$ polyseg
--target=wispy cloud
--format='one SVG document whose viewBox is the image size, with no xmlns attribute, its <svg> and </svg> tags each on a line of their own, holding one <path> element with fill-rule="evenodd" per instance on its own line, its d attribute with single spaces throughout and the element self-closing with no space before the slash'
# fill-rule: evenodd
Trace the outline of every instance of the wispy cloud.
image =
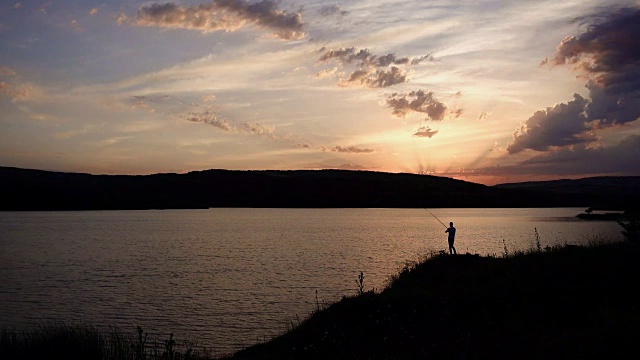
<svg viewBox="0 0 640 360">
<path fill-rule="evenodd" d="M 222 130 L 227 131 L 233 132 L 238 131 L 236 127 L 230 124 L 225 120 L 218 117 L 216 113 L 209 111 L 198 113 L 189 113 L 185 118 L 189 121 L 199 123 L 203 123 L 211 125 Z"/>
<path fill-rule="evenodd" d="M 244 0 L 215 0 L 208 3 L 191 6 L 182 6 L 171 2 L 146 5 L 141 6 L 135 16 L 131 17 L 122 14 L 118 19 L 117 23 L 127 23 L 135 26 L 156 27 L 199 30 L 203 32 L 220 31 L 233 31 L 239 29 L 248 24 L 272 31 L 273 35 L 281 39 L 287 40 L 300 39 L 305 36 L 303 29 L 304 25 L 300 13 L 291 13 L 278 9 L 275 1 L 265 0 L 255 3 L 250 3 Z"/>
<path fill-rule="evenodd" d="M 329 147 L 313 145 L 295 140 L 293 135 L 280 135 L 276 133 L 276 127 L 269 125 L 257 123 L 247 122 L 238 125 L 231 123 L 227 120 L 221 117 L 213 111 L 206 111 L 202 112 L 191 112 L 182 117 L 191 122 L 208 124 L 224 131 L 230 134 L 249 134 L 258 136 L 262 138 L 274 141 L 283 142 L 291 145 L 292 148 L 326 152 L 333 152 L 347 154 L 365 154 L 374 153 L 373 149 L 366 148 L 355 146 L 345 146 L 337 145 Z"/>
<path fill-rule="evenodd" d="M 14 102 L 21 102 L 26 101 L 40 93 L 40 89 L 34 85 L 26 84 L 17 84 L 9 82 L 0 81 L 0 96 L 4 96 L 10 98 Z"/>
<path fill-rule="evenodd" d="M 275 127 L 263 124 L 246 122 L 240 125 L 231 124 L 227 120 L 220 117 L 219 115 L 212 111 L 206 111 L 202 112 L 191 112 L 184 116 L 186 120 L 197 123 L 203 123 L 211 125 L 226 132 L 233 133 L 239 133 L 252 134 L 273 140 L 278 140 L 287 139 L 287 137 L 281 136 L 274 134 Z"/>
<path fill-rule="evenodd" d="M 373 149 L 363 148 L 362 148 L 355 146 L 345 146 L 347 147 L 340 146 L 336 146 L 332 148 L 323 148 L 323 151 L 329 151 L 343 153 L 371 153 L 375 151 Z"/>
<path fill-rule="evenodd" d="M 10 68 L 4 66 L 0 66 L 0 76 L 4 76 L 8 77 L 15 76 L 18 74 Z"/>
<path fill-rule="evenodd" d="M 117 137 L 112 137 L 96 142 L 94 145 L 101 147 L 106 146 L 114 145 L 126 140 L 133 138 L 132 136 L 115 136 Z"/>
<path fill-rule="evenodd" d="M 342 9 L 340 5 L 336 4 L 331 4 L 333 5 L 326 5 L 321 7 L 318 11 L 319 14 L 325 17 L 334 16 L 338 15 L 339 16 L 345 16 L 349 14 L 349 12 L 345 10 Z"/>
<path fill-rule="evenodd" d="M 211 94 L 206 94 L 208 95 L 202 95 L 201 97 L 201 101 L 207 103 L 207 102 L 211 102 L 216 100 L 216 96 Z"/>
</svg>

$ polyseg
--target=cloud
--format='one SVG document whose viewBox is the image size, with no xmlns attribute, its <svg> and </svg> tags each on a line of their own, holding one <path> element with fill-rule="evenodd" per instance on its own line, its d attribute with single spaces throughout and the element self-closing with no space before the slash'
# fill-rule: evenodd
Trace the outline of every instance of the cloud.
<svg viewBox="0 0 640 360">
<path fill-rule="evenodd" d="M 198 30 L 203 32 L 220 31 L 233 31 L 241 28 L 247 24 L 253 25 L 272 31 L 274 36 L 284 40 L 301 39 L 306 35 L 303 30 L 304 24 L 299 13 L 291 13 L 277 9 L 277 2 L 270 0 L 264 0 L 254 3 L 250 3 L 244 0 L 215 0 L 208 3 L 190 6 L 182 6 L 169 2 L 161 4 L 157 3 L 141 6 L 135 16 L 130 18 L 122 13 L 115 22 L 120 24 L 125 22 L 136 26 L 157 27 Z"/>
<path fill-rule="evenodd" d="M 428 59 L 433 59 L 432 55 L 427 55 L 412 59 L 405 57 L 398 57 L 392 53 L 380 56 L 374 54 L 367 49 L 358 49 L 354 47 L 346 48 L 341 47 L 337 49 L 327 49 L 323 47 L 318 51 L 322 53 L 318 60 L 321 62 L 337 62 L 343 67 L 354 65 L 358 67 L 356 70 L 349 72 L 347 76 L 339 78 L 338 86 L 344 87 L 355 85 L 359 85 L 372 88 L 382 88 L 408 82 L 408 73 L 403 68 L 418 64 Z M 338 72 L 337 68 L 320 71 L 317 76 Z"/>
<path fill-rule="evenodd" d="M 275 127 L 257 123 L 252 123 L 246 122 L 239 126 L 230 123 L 226 120 L 219 117 L 214 111 L 205 111 L 203 112 L 191 112 L 184 116 L 183 116 L 186 120 L 197 123 L 203 123 L 211 125 L 226 132 L 233 133 L 240 133 L 251 134 L 273 140 L 290 140 L 285 136 L 274 135 Z"/>
<path fill-rule="evenodd" d="M 425 118 L 429 120 L 439 121 L 443 120 L 446 113 L 447 107 L 433 96 L 433 92 L 425 92 L 423 89 L 418 91 L 412 91 L 408 93 L 392 93 L 386 100 L 386 104 L 392 109 L 392 114 L 398 117 L 404 117 L 412 112 L 424 114 L 428 117 Z"/>
<path fill-rule="evenodd" d="M 430 55 L 426 55 L 418 58 L 410 59 L 407 57 L 398 58 L 395 54 L 391 53 L 381 56 L 375 55 L 367 49 L 345 48 L 341 47 L 335 50 L 331 49 L 327 50 L 323 48 L 324 53 L 320 56 L 319 61 L 323 62 L 331 60 L 337 60 L 344 64 L 354 64 L 359 66 L 384 67 L 392 65 L 414 65 L 419 63 L 422 61 L 433 57 Z"/>
<path fill-rule="evenodd" d="M 355 146 L 341 147 L 343 146 L 336 146 L 333 148 L 327 149 L 333 152 L 346 153 L 370 153 L 374 152 L 374 150 L 365 148 L 359 148 Z"/>
<path fill-rule="evenodd" d="M 24 85 L 16 84 L 0 81 L 0 96 L 5 96 L 10 98 L 14 102 L 21 102 L 26 101 L 32 97 L 41 94 L 41 90 L 35 86 L 26 84 Z"/>
<path fill-rule="evenodd" d="M 640 175 L 640 135 L 632 135 L 614 146 L 606 147 L 595 147 L 584 144 L 561 148 L 551 152 L 545 153 L 511 166 L 497 166 L 477 169 L 473 172 L 478 175 L 554 175 L 558 176 L 573 175 L 600 175 L 604 174 L 621 175 Z"/>
<path fill-rule="evenodd" d="M 577 36 L 567 36 L 560 43 L 554 58 L 543 60 L 543 64 L 560 65 L 570 65 L 588 79 L 585 86 L 590 91 L 587 100 L 576 94 L 573 101 L 566 104 L 560 104 L 546 110 L 536 112 L 514 135 L 514 140 L 506 149 L 512 154 L 527 149 L 546 151 L 551 146 L 564 146 L 583 143 L 589 143 L 597 140 L 594 130 L 623 124 L 637 120 L 640 116 L 640 26 L 640 9 L 625 8 L 587 17 L 583 20 L 589 25 L 585 32 Z"/>
<path fill-rule="evenodd" d="M 585 122 L 587 121 L 584 111 L 586 105 L 588 101 L 578 94 L 574 94 L 574 100 L 566 104 L 562 103 L 534 113 L 531 117 L 514 132 L 514 141 L 507 147 L 507 151 L 511 154 L 517 153 L 526 149 L 530 149 L 538 151 L 544 151 L 548 150 L 550 146 L 563 146 L 595 141 L 597 138 Z"/>
<path fill-rule="evenodd" d="M 450 113 L 451 117 L 456 118 L 456 119 L 463 115 L 464 111 L 464 110 L 459 108 L 457 109 L 451 110 Z"/>
<path fill-rule="evenodd" d="M 433 55 L 432 54 L 429 54 L 422 56 L 411 60 L 411 65 L 417 65 L 424 61 L 433 61 L 435 60 Z"/>
<path fill-rule="evenodd" d="M 243 132 L 253 134 L 259 135 L 259 136 L 273 139 L 277 139 L 280 137 L 275 136 L 273 133 L 275 129 L 274 127 L 257 123 L 244 123 L 239 129 Z"/>
<path fill-rule="evenodd" d="M 227 131 L 235 132 L 236 128 L 225 120 L 217 117 L 219 116 L 213 112 L 209 111 L 198 113 L 190 112 L 185 118 L 189 121 L 199 123 L 205 123 L 213 126 L 222 130 Z"/>
<path fill-rule="evenodd" d="M 137 109 L 142 109 L 146 110 L 150 112 L 154 112 L 155 110 L 152 104 L 156 103 L 160 103 L 170 99 L 171 97 L 167 95 L 150 96 L 142 95 L 131 96 L 129 102 L 132 108 Z"/>
<path fill-rule="evenodd" d="M 0 76 L 10 77 L 15 76 L 17 76 L 17 73 L 11 69 L 7 67 L 3 66 L 0 66 Z"/>
<path fill-rule="evenodd" d="M 334 168 L 337 168 L 335 169 L 348 170 L 368 170 L 368 168 L 364 166 L 356 164 L 352 164 L 350 163 L 348 164 L 342 164 Z"/>
<path fill-rule="evenodd" d="M 318 12 L 321 16 L 327 17 L 336 15 L 343 16 L 347 15 L 350 12 L 342 10 L 340 6 L 338 4 L 334 4 L 332 5 L 327 5 L 320 8 Z"/>
<path fill-rule="evenodd" d="M 317 73 L 316 77 L 319 78 L 325 78 L 333 76 L 338 70 L 338 68 L 337 67 L 333 67 L 333 68 L 321 70 L 321 71 Z"/>
<path fill-rule="evenodd" d="M 329 169 L 352 170 L 369 170 L 370 168 L 371 167 L 366 167 L 358 164 L 346 163 L 340 165 L 336 165 L 329 163 L 320 163 L 316 164 L 312 164 L 308 166 L 304 167 L 307 169 Z"/>
<path fill-rule="evenodd" d="M 407 73 L 397 67 L 393 66 L 389 70 L 381 69 L 375 70 L 363 69 L 359 69 L 353 72 L 348 77 L 339 79 L 338 85 L 342 87 L 346 87 L 354 84 L 361 85 L 372 88 L 382 88 L 408 82 Z"/>
<path fill-rule="evenodd" d="M 211 94 L 206 94 L 208 95 L 202 95 L 201 97 L 201 101 L 206 103 L 207 102 L 212 102 L 216 100 L 216 96 Z"/>
<path fill-rule="evenodd" d="M 488 119 L 488 117 L 493 113 L 489 112 L 483 112 L 479 115 L 478 120 L 482 121 Z"/>
<path fill-rule="evenodd" d="M 640 116 L 640 25 L 640 8 L 623 8 L 610 12 L 587 17 L 585 21 L 589 24 L 587 31 L 577 37 L 569 36 L 562 40 L 558 47 L 556 55 L 550 62 L 554 65 L 572 64 L 576 68 L 591 80 L 586 85 L 590 92 L 591 102 L 587 108 L 587 114 L 590 120 L 599 120 L 600 126 L 609 126 L 637 120 Z"/>
<path fill-rule="evenodd" d="M 234 124 L 221 117 L 213 111 L 209 110 L 200 112 L 191 112 L 181 117 L 190 122 L 207 124 L 222 130 L 230 134 L 244 134 L 255 135 L 265 139 L 286 144 L 297 149 L 305 149 L 317 151 L 343 153 L 366 154 L 374 152 L 374 149 L 365 148 L 354 146 L 341 146 L 339 145 L 330 147 L 315 145 L 300 141 L 297 137 L 291 134 L 280 135 L 276 133 L 276 128 L 270 125 L 248 122 L 240 124 Z"/>
<path fill-rule="evenodd" d="M 420 137 L 424 137 L 431 138 L 436 134 L 438 133 L 438 130 L 431 130 L 430 127 L 426 126 L 421 126 L 413 135 L 413 136 Z"/>
<path fill-rule="evenodd" d="M 38 9 L 39 12 L 46 15 L 47 13 L 47 8 L 51 6 L 52 5 L 52 1 L 48 1 L 44 3 L 43 3 Z"/>
<path fill-rule="evenodd" d="M 120 136 L 118 137 L 113 137 L 109 138 L 99 141 L 94 144 L 95 145 L 100 147 L 113 145 L 129 139 L 133 137 L 131 136 Z"/>
</svg>

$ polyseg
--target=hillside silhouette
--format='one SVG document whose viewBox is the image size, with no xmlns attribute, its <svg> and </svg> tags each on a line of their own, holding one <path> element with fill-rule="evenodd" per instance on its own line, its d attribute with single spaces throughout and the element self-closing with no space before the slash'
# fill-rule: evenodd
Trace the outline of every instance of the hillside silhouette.
<svg viewBox="0 0 640 360">
<path fill-rule="evenodd" d="M 511 184 L 488 186 L 449 178 L 426 175 L 385 173 L 381 172 L 336 170 L 248 171 L 212 170 L 190 172 L 185 174 L 123 175 L 95 175 L 0 167 L 0 194 L 3 200 L 0 204 L 0 210 L 91 210 L 207 208 L 211 207 L 318 208 L 425 208 L 448 207 L 525 207 L 592 206 L 597 202 L 599 206 L 626 208 L 638 202 L 640 193 L 637 189 L 640 177 L 604 178 L 604 184 L 580 187 L 568 185 L 564 188 L 555 182 Z M 612 182 L 617 182 L 616 186 L 607 186 Z"/>
</svg>

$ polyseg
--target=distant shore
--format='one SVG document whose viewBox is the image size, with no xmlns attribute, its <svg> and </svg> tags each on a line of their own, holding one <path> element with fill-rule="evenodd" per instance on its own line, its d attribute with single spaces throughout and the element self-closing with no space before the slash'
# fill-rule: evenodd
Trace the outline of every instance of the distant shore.
<svg viewBox="0 0 640 360">
<path fill-rule="evenodd" d="M 4 167 L 0 167 L 0 199 L 0 211 L 133 210 L 158 209 L 198 209 L 231 207 L 242 208 L 531 208 L 556 207 L 637 208 L 640 201 L 640 177 L 599 177 L 574 180 L 562 180 L 508 184 L 490 186 L 444 177 L 418 174 L 336 170 L 244 171 L 216 170 L 196 171 L 184 174 L 158 174 L 137 176 L 66 173 Z"/>
</svg>

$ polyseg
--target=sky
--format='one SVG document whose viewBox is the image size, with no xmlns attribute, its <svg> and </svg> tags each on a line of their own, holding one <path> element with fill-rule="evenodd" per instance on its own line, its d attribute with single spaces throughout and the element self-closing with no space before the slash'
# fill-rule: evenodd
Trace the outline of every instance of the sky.
<svg viewBox="0 0 640 360">
<path fill-rule="evenodd" d="M 138 1 L 49 0 L 5 1 L 0 3 L 0 166 L 99 174 L 144 174 L 215 169 L 252 170 L 343 169 L 428 174 L 487 184 L 596 176 L 640 175 L 640 0 L 508 0 L 412 1 L 398 0 L 292 1 L 288 0 Z"/>
</svg>

